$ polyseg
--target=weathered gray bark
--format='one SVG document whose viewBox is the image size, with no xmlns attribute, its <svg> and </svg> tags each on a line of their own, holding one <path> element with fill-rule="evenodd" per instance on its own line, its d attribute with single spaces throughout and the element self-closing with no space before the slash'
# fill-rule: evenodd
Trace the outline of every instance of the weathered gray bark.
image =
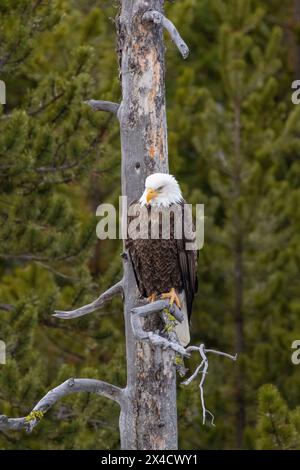
<svg viewBox="0 0 300 470">
<path fill-rule="evenodd" d="M 164 51 L 162 26 L 142 21 L 142 17 L 145 11 L 152 9 L 162 12 L 164 0 L 124 0 L 118 23 L 118 43 L 122 89 L 122 102 L 118 113 L 120 124 L 122 155 L 122 193 L 127 196 L 129 203 L 140 196 L 143 191 L 145 177 L 154 172 L 168 172 L 167 134 L 164 79 Z M 136 305 L 138 293 L 130 260 L 124 257 L 124 309 L 126 332 L 127 370 L 126 403 L 121 411 L 120 422 L 121 443 L 122 449 L 177 449 L 177 442 L 176 374 L 174 364 L 174 351 L 135 340 L 132 330 L 130 318 L 132 308 Z M 158 329 L 159 319 L 151 320 L 151 330 Z"/>
</svg>

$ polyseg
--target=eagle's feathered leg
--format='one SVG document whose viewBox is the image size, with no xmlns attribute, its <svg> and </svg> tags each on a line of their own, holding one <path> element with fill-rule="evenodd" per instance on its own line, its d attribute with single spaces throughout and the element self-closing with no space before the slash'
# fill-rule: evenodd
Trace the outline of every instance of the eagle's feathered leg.
<svg viewBox="0 0 300 470">
<path fill-rule="evenodd" d="M 178 308 L 182 309 L 181 308 L 181 305 L 180 300 L 177 294 L 175 289 L 174 288 L 170 288 L 172 289 L 168 292 L 161 294 L 161 298 L 164 299 L 169 298 L 170 300 L 170 305 L 173 305 L 174 301 Z"/>
<path fill-rule="evenodd" d="M 156 301 L 157 297 L 157 294 L 154 293 L 152 294 L 148 297 L 147 296 L 147 301 L 151 303 L 154 303 L 152 302 Z"/>
</svg>

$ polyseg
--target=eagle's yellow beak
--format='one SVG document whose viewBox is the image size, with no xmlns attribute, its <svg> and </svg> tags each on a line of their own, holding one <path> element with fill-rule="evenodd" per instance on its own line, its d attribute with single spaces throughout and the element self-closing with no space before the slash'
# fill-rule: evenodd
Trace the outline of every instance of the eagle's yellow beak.
<svg viewBox="0 0 300 470">
<path fill-rule="evenodd" d="M 146 197 L 147 204 L 155 197 L 159 194 L 154 190 L 151 188 L 150 188 L 147 190 Z"/>
</svg>

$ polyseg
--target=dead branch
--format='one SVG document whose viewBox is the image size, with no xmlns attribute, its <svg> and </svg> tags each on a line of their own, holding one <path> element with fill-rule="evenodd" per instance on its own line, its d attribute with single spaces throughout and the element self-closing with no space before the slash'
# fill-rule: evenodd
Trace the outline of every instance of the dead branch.
<svg viewBox="0 0 300 470">
<path fill-rule="evenodd" d="M 161 299 L 151 303 L 148 302 L 143 305 L 141 305 L 132 309 L 132 314 L 134 315 L 138 314 L 138 315 L 143 317 L 153 313 L 162 311 L 163 309 L 167 308 L 174 317 L 180 322 L 182 322 L 183 318 L 183 314 L 181 310 L 179 309 L 175 303 L 174 304 L 170 306 L 169 300 L 167 299 Z"/>
<path fill-rule="evenodd" d="M 187 45 L 181 37 L 178 31 L 173 23 L 161 13 L 155 10 L 148 10 L 143 15 L 143 21 L 150 22 L 157 24 L 161 24 L 169 33 L 172 40 L 175 44 L 179 50 L 183 58 L 186 59 L 189 54 L 189 49 Z"/>
<path fill-rule="evenodd" d="M 115 296 L 123 293 L 123 281 L 121 280 L 103 293 L 95 300 L 89 304 L 86 305 L 74 310 L 68 311 L 64 311 L 56 310 L 53 316 L 64 319 L 71 319 L 83 316 L 93 312 L 98 309 L 102 307 L 109 300 Z"/>
<path fill-rule="evenodd" d="M 64 397 L 73 393 L 82 392 L 94 393 L 108 398 L 115 401 L 121 405 L 123 398 L 123 390 L 120 388 L 100 380 L 90 379 L 78 379 L 71 378 L 48 392 L 37 404 L 30 413 L 26 417 L 16 418 L 10 418 L 4 415 L 0 415 L 0 430 L 17 430 L 24 429 L 30 433 L 33 429 L 43 417 L 46 412 L 59 400 Z"/>
<path fill-rule="evenodd" d="M 103 111 L 110 112 L 116 115 L 117 115 L 118 110 L 119 108 L 119 104 L 117 103 L 112 102 L 108 101 L 96 100 L 91 99 L 84 102 L 87 104 L 95 111 Z"/>
<path fill-rule="evenodd" d="M 186 348 L 187 353 L 188 352 L 198 351 L 202 360 L 199 366 L 198 365 L 194 372 L 189 378 L 182 382 L 183 385 L 189 385 L 198 375 L 200 373 L 202 374 L 201 379 L 199 385 L 203 419 L 202 420 L 203 425 L 205 424 L 207 415 L 211 416 L 211 423 L 214 427 L 214 416 L 206 407 L 204 397 L 204 390 L 203 388 L 209 364 L 206 354 L 210 353 L 223 356 L 228 358 L 234 361 L 237 359 L 237 353 L 235 356 L 219 351 L 211 349 L 206 349 L 204 344 L 202 344 L 199 347 L 193 346 Z"/>
<path fill-rule="evenodd" d="M 161 346 L 164 348 L 171 348 L 176 352 L 184 356 L 189 356 L 185 349 L 176 341 L 171 340 L 163 337 L 159 334 L 155 332 L 149 331 L 145 331 L 142 326 L 141 319 L 146 316 L 152 314 L 156 313 L 161 312 L 166 309 L 173 315 L 175 319 L 181 322 L 183 319 L 183 315 L 180 309 L 174 304 L 171 307 L 168 299 L 162 300 L 157 301 L 140 306 L 132 309 L 131 314 L 131 323 L 133 332 L 136 339 L 141 340 L 149 340 L 152 344 Z"/>
</svg>

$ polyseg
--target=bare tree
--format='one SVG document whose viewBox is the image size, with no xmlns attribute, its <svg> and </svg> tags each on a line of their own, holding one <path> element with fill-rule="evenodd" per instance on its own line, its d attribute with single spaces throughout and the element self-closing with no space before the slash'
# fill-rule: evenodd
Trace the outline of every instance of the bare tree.
<svg viewBox="0 0 300 470">
<path fill-rule="evenodd" d="M 202 373 L 200 389 L 204 423 L 207 414 L 211 414 L 205 407 L 203 395 L 203 385 L 208 365 L 206 353 L 221 354 L 234 360 L 235 357 L 212 350 L 206 350 L 204 346 L 184 348 L 177 342 L 175 333 L 167 338 L 158 333 L 161 328 L 162 320 L 169 321 L 164 316 L 164 309 L 169 307 L 168 300 L 162 300 L 149 304 L 141 304 L 130 260 L 126 252 L 122 255 L 124 272 L 123 279 L 90 304 L 75 310 L 66 312 L 59 311 L 55 312 L 56 317 L 67 319 L 75 318 L 93 312 L 114 296 L 121 294 L 124 301 L 124 310 L 127 360 L 127 383 L 124 389 L 98 380 L 88 379 L 70 379 L 47 393 L 26 418 L 10 418 L 0 415 L 0 429 L 26 429 L 31 431 L 48 409 L 60 399 L 69 394 L 82 391 L 100 394 L 117 402 L 120 406 L 120 433 L 122 449 L 141 449 L 145 450 L 166 449 L 177 449 L 176 369 L 175 364 L 176 355 L 188 356 L 193 350 L 200 353 L 201 363 L 186 384 Z M 122 194 L 127 197 L 128 204 L 139 197 L 143 190 L 145 178 L 150 174 L 156 172 L 168 172 L 168 153 L 165 96 L 163 28 L 167 30 L 184 58 L 188 56 L 188 49 L 175 27 L 163 14 L 164 0 L 123 0 L 120 13 L 117 19 L 118 50 L 122 91 L 122 100 L 120 104 L 103 101 L 91 100 L 87 102 L 93 109 L 114 113 L 119 120 L 122 152 Z M 176 306 L 169 309 L 178 322 L 182 320 L 181 313 Z"/>
</svg>

